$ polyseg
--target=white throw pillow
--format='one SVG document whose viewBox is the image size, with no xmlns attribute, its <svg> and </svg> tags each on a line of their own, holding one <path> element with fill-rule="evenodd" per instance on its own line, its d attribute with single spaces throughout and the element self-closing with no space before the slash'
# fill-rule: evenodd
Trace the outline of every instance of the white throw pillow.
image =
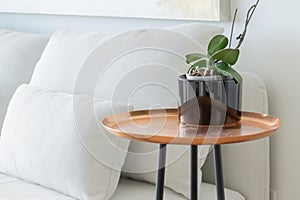
<svg viewBox="0 0 300 200">
<path fill-rule="evenodd" d="M 223 28 L 204 24 L 193 23 L 162 29 L 149 28 L 135 30 L 113 35 L 105 39 L 97 48 L 91 47 L 90 55 L 87 54 L 88 51 L 82 51 L 79 64 L 71 64 L 73 57 L 67 56 L 75 54 L 84 42 L 83 40 L 73 42 L 71 37 L 68 40 L 70 45 L 62 45 L 58 42 L 63 38 L 66 40 L 69 33 L 63 33 L 57 34 L 50 41 L 35 71 L 31 84 L 38 86 L 51 88 L 56 90 L 79 94 L 94 95 L 102 99 L 106 99 L 129 102 L 133 105 L 135 109 L 146 109 L 158 107 L 177 107 L 177 78 L 180 73 L 184 73 L 186 69 L 186 64 L 184 58 L 185 54 L 194 52 L 198 52 L 206 48 L 211 38 L 215 35 L 223 33 Z M 126 173 L 125 176 L 154 183 L 156 175 L 155 169 L 157 169 L 157 144 L 142 143 L 136 141 L 132 141 L 130 147 L 123 169 Z M 179 146 L 169 145 L 168 152 L 168 166 L 167 171 L 166 186 L 188 197 L 189 197 L 189 150 L 188 146 Z M 201 180 L 201 168 L 205 160 L 207 148 L 199 149 L 199 183 Z M 52 71 L 52 66 L 42 60 L 48 57 L 53 57 L 52 62 L 64 63 L 59 70 Z M 50 49 L 52 46 L 61 49 L 59 57 L 55 51 Z M 51 83 L 57 81 L 57 85 Z M 85 56 L 86 61 L 82 60 Z"/>
<path fill-rule="evenodd" d="M 29 82 L 35 66 L 39 59 L 48 41 L 49 36 L 37 34 L 18 32 L 10 30 L 0 29 L 0 130 L 1 130 L 8 104 L 13 94 L 16 89 L 20 84 Z"/>
<path fill-rule="evenodd" d="M 35 68 L 30 84 L 34 86 L 49 88 L 59 91 L 73 93 L 76 79 L 84 61 L 85 61 L 87 57 L 108 35 L 103 33 L 91 32 L 63 31 L 58 31 L 53 34 L 40 59 Z"/>
<path fill-rule="evenodd" d="M 115 190 L 119 180 L 120 171 L 124 161 L 129 143 L 129 141 L 116 137 L 104 131 L 99 121 L 105 116 L 117 112 L 123 112 L 128 111 L 130 107 L 122 103 L 113 103 L 109 101 L 95 101 L 91 98 L 86 96 L 74 95 L 38 88 L 28 85 L 21 85 L 15 93 L 10 103 L 3 127 L 0 142 L 0 171 L 11 176 L 20 178 L 55 190 L 80 200 L 106 200 L 110 198 Z"/>
</svg>

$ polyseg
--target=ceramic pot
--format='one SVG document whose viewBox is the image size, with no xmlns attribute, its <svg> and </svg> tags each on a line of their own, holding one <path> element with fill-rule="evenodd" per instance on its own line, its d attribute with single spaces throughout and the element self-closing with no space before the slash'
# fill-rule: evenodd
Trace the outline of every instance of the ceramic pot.
<svg viewBox="0 0 300 200">
<path fill-rule="evenodd" d="M 241 116 L 241 102 L 242 88 L 241 84 L 237 84 L 233 79 L 225 79 L 221 76 L 193 77 L 192 80 L 187 79 L 186 75 L 182 75 L 178 77 L 179 99 L 179 114 L 180 122 L 184 124 L 197 125 L 212 125 L 237 126 Z"/>
</svg>

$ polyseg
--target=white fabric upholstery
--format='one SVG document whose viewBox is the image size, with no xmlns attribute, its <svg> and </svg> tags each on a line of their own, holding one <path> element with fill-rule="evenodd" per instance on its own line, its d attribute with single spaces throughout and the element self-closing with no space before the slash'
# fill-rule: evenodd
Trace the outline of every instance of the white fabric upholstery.
<svg viewBox="0 0 300 200">
<path fill-rule="evenodd" d="M 269 139 L 240 144 L 228 145 L 223 146 L 223 154 L 225 181 L 225 185 L 230 188 L 239 191 L 249 200 L 267 200 L 269 195 Z M 244 74 L 245 83 L 248 82 L 247 87 L 243 89 L 244 93 L 244 101 L 247 101 L 247 106 L 243 107 L 248 110 L 260 111 L 267 113 L 267 98 L 265 89 L 262 81 L 253 74 Z M 48 192 L 43 190 L 40 186 L 33 185 L 17 191 L 18 185 L 11 184 L 6 184 L 5 187 L 1 187 L 0 192 L 0 199 L 10 200 L 15 199 L 25 200 L 30 199 L 43 199 L 47 200 Z M 10 91 L 10 96 L 19 83 L 23 83 L 23 74 L 27 81 L 30 76 L 34 64 L 31 64 L 27 75 L 27 69 L 23 68 L 19 70 L 21 67 L 11 73 L 6 71 L 0 73 L 1 88 L 5 84 L 5 88 L 0 90 L 0 93 Z M 6 59 L 10 62 L 15 62 L 17 58 L 22 58 L 24 54 L 30 54 L 34 51 L 27 51 L 33 47 L 27 47 L 27 41 L 26 45 L 19 43 L 26 47 L 26 51 L 15 51 L 15 53 L 6 55 L 9 49 L 0 50 L 0 59 Z M 203 169 L 203 181 L 214 182 L 213 177 L 213 164 L 210 156 Z M 36 62 L 47 41 L 47 36 L 41 36 L 42 43 L 37 52 L 34 63 Z M 54 75 L 54 85 L 58 80 L 62 85 L 66 78 Z M 69 71 L 66 76 L 70 75 L 72 80 L 78 66 L 74 66 L 74 70 Z M 2 40 L 0 39 L 1 43 L 16 41 L 13 37 L 9 37 Z M 98 41 L 89 44 L 95 48 L 104 37 L 100 36 Z M 78 62 L 84 62 L 85 57 L 80 54 Z M 62 86 L 64 90 L 68 90 L 70 84 L 66 81 L 66 86 Z M 60 67 L 63 72 L 65 66 L 60 64 L 56 69 L 59 71 Z M 31 187 L 39 188 L 40 193 L 35 193 L 35 188 L 32 192 Z M 64 200 L 65 196 L 63 197 L 54 196 L 53 199 Z M 65 51 L 56 50 L 60 52 L 61 58 L 65 56 Z M 7 104 L 10 98 L 1 98 L 1 107 L 3 104 L 2 100 L 5 99 Z M 78 59 L 71 54 L 67 56 L 70 59 Z M 26 56 L 21 62 L 24 63 L 30 58 Z M 70 46 L 66 42 L 59 48 Z M 6 37 L 11 35 L 5 33 L 0 37 Z M 13 78 L 7 79 L 8 74 L 12 74 Z M 13 183 L 10 177 L 6 183 Z M 166 98 L 166 102 L 169 102 L 169 97 L 174 97 L 171 95 Z M 81 39 L 77 46 L 81 47 Z M 1 64 L 0 69 L 4 66 L 9 66 Z M 148 105 L 152 105 L 153 102 L 148 102 Z M 24 191 L 29 191 L 26 196 Z M 21 186 L 24 182 L 18 182 Z M 191 34 L 197 31 L 190 31 Z M 74 46 L 73 50 L 78 50 Z M 153 70 L 153 75 L 157 72 Z M 8 56 L 14 57 L 13 60 Z M 137 190 L 131 189 L 130 192 Z M 16 84 L 15 81 L 21 81 Z M 258 98 L 255 95 L 260 94 Z M 263 110 L 260 109 L 263 104 Z M 2 57 L 3 53 L 6 57 Z M 172 105 L 176 105 L 175 101 Z M 89 52 L 89 49 L 84 52 Z M 63 61 L 64 64 L 68 61 Z"/>
<path fill-rule="evenodd" d="M 60 31 L 53 34 L 45 50 L 34 71 L 30 84 L 35 86 L 47 88 L 63 92 L 76 93 L 75 87 L 78 76 L 82 69 L 82 65 L 92 51 L 102 42 L 116 35 L 93 32 Z M 206 48 L 209 40 L 213 35 L 222 33 L 224 28 L 198 23 L 190 23 L 177 26 L 166 28 L 184 35 L 188 39 L 198 44 L 197 48 L 189 50 L 202 51 L 202 48 Z M 101 64 L 101 60 L 105 56 L 103 55 L 94 63 L 90 67 Z M 126 45 L 129 43 L 124 39 L 118 45 Z M 167 58 L 165 54 L 163 59 L 172 59 L 170 53 Z M 148 29 L 139 29 L 140 35 Z M 159 39 L 159 36 L 153 35 L 152 38 Z M 131 39 L 137 39 L 135 34 L 128 37 L 135 37 Z M 173 43 L 170 38 L 166 43 Z M 149 37 L 148 42 L 154 42 Z M 185 71 L 185 67 L 182 66 L 182 71 Z M 180 65 L 182 62 L 185 66 L 185 62 L 181 60 Z M 141 42 L 138 39 L 135 43 Z M 113 49 L 118 49 L 115 45 Z M 182 44 L 177 44 L 177 46 L 184 45 Z M 147 58 L 149 56 L 143 53 Z M 175 61 L 174 64 L 179 65 Z M 82 92 L 77 93 L 82 95 Z M 110 51 L 106 52 L 110 54 Z"/>
<path fill-rule="evenodd" d="M 38 185 L 29 183 L 22 180 L 4 175 L 0 173 L 0 199 L 3 200 L 75 200 L 75 199 L 54 191 Z M 118 187 L 111 200 L 153 200 L 155 193 L 155 186 L 152 184 L 136 181 L 130 180 L 125 178 L 121 178 Z M 200 196 L 200 200 L 215 200 L 215 186 L 207 183 L 202 183 L 201 187 Z M 165 189 L 165 199 L 168 200 L 187 200 L 187 199 L 169 189 Z M 227 189 L 225 190 L 226 196 L 226 200 L 244 200 L 244 198 L 237 192 Z"/>
<path fill-rule="evenodd" d="M 198 52 L 207 47 L 210 38 L 223 32 L 223 28 L 209 25 L 192 23 L 164 29 L 149 28 L 145 29 L 139 29 L 118 34 L 105 39 L 96 49 L 94 43 L 89 43 L 96 36 L 92 34 L 82 34 L 66 32 L 56 33 L 51 39 L 36 68 L 31 83 L 34 85 L 77 94 L 84 94 L 104 99 L 128 102 L 133 105 L 135 109 L 147 109 L 157 105 L 161 107 L 177 107 L 177 74 L 184 73 L 187 67 L 185 62 L 184 55 L 191 52 Z M 125 176 L 154 183 L 156 175 L 157 149 L 157 144 L 148 144 L 132 141 L 130 147 L 131 152 L 127 157 L 123 171 L 129 172 Z M 177 147 L 173 146 L 168 149 L 168 166 L 171 165 L 167 173 L 166 186 L 188 197 L 189 193 L 189 170 L 185 170 L 189 165 L 189 152 L 187 147 Z M 206 156 L 205 151 L 199 151 L 199 182 L 201 182 L 201 168 Z M 81 52 L 82 43 L 86 44 Z M 88 59 L 82 66 L 84 58 Z M 79 50 L 80 55 L 76 56 Z M 90 56 L 89 53 L 94 50 Z"/>
<path fill-rule="evenodd" d="M 14 92 L 19 85 L 23 83 L 28 83 L 30 79 L 35 66 L 39 59 L 48 41 L 49 36 L 45 35 L 26 33 L 8 30 L 0 29 L 0 131 L 1 129 L 4 118 L 8 104 Z"/>
<path fill-rule="evenodd" d="M 243 143 L 223 145 L 222 148 L 224 174 L 225 178 L 225 186 L 240 192 L 248 200 L 268 200 L 269 198 L 270 175 L 269 156 L 269 138 L 266 138 L 255 141 Z M 243 88 L 243 97 L 242 110 L 264 113 L 268 113 L 268 99 L 265 86 L 262 80 L 256 75 L 252 73 L 246 73 L 242 73 L 244 79 Z M 207 160 L 203 168 L 203 180 L 212 183 L 214 182 L 213 162 L 212 155 L 210 155 Z"/>
<path fill-rule="evenodd" d="M 143 182 L 136 181 L 124 178 L 121 178 L 118 188 L 115 193 L 112 199 L 111 200 L 151 200 L 155 199 L 155 185 Z M 200 191 L 199 200 L 216 200 L 216 191 L 215 185 L 205 183 L 201 183 Z M 188 199 L 182 196 L 177 193 L 176 193 L 169 189 L 165 188 L 165 199 L 168 200 L 185 200 Z M 245 200 L 245 199 L 242 195 L 237 192 L 227 189 L 225 189 L 225 194 L 226 200 Z"/>
<path fill-rule="evenodd" d="M 35 69 L 31 79 L 30 84 L 35 86 L 53 89 L 58 91 L 65 92 L 73 93 L 75 82 L 83 63 L 88 55 L 98 46 L 107 35 L 102 33 L 92 32 L 61 31 L 58 31 L 53 34 L 42 55 Z"/>
<path fill-rule="evenodd" d="M 20 179 L 14 178 L 0 173 L 0 199 L 3 200 L 74 200 L 74 198 L 65 195 L 61 193 L 55 191 L 36 184 L 33 184 Z"/>
<path fill-rule="evenodd" d="M 48 187 L 81 200 L 105 200 L 110 199 L 118 184 L 121 169 L 125 159 L 127 149 L 129 145 L 129 141 L 112 135 L 106 132 L 99 123 L 102 118 L 115 112 L 127 112 L 130 110 L 128 104 L 117 103 L 106 101 L 96 101 L 90 97 L 79 95 L 74 95 L 38 88 L 28 85 L 21 85 L 16 91 L 9 105 L 3 126 L 0 142 L 0 171 L 6 174 L 16 177 Z"/>
</svg>

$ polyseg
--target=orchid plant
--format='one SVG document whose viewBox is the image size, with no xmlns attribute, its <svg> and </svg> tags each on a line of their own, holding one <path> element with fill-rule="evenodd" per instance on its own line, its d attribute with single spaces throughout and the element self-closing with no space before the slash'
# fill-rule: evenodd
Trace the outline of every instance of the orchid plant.
<svg viewBox="0 0 300 200">
<path fill-rule="evenodd" d="M 242 78 L 240 74 L 235 70 L 232 67 L 237 61 L 239 57 L 240 51 L 239 49 L 245 38 L 247 30 L 249 23 L 258 4 L 259 0 L 255 4 L 250 7 L 247 13 L 246 22 L 245 21 L 244 31 L 236 38 L 238 42 L 236 47 L 232 49 L 232 38 L 234 27 L 237 12 L 236 8 L 232 24 L 230 39 L 229 39 L 224 35 L 217 35 L 213 37 L 210 41 L 208 46 L 206 55 L 199 53 L 195 53 L 186 55 L 186 62 L 191 65 L 187 71 L 187 75 L 192 76 L 204 76 L 221 75 L 227 77 L 232 77 L 238 84 L 242 84 Z"/>
</svg>

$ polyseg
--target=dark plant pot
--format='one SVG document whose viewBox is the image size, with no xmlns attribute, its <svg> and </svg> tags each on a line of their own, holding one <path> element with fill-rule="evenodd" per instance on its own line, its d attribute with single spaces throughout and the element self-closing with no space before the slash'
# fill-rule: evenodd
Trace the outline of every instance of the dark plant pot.
<svg viewBox="0 0 300 200">
<path fill-rule="evenodd" d="M 180 122 L 184 124 L 191 125 L 223 125 L 228 127 L 237 126 L 239 121 L 241 117 L 241 97 L 242 89 L 241 84 L 237 84 L 233 79 L 223 79 L 219 76 L 199 77 L 199 80 L 187 80 L 186 75 L 182 75 L 178 77 L 179 95 L 180 99 L 179 106 L 179 112 Z"/>
</svg>

